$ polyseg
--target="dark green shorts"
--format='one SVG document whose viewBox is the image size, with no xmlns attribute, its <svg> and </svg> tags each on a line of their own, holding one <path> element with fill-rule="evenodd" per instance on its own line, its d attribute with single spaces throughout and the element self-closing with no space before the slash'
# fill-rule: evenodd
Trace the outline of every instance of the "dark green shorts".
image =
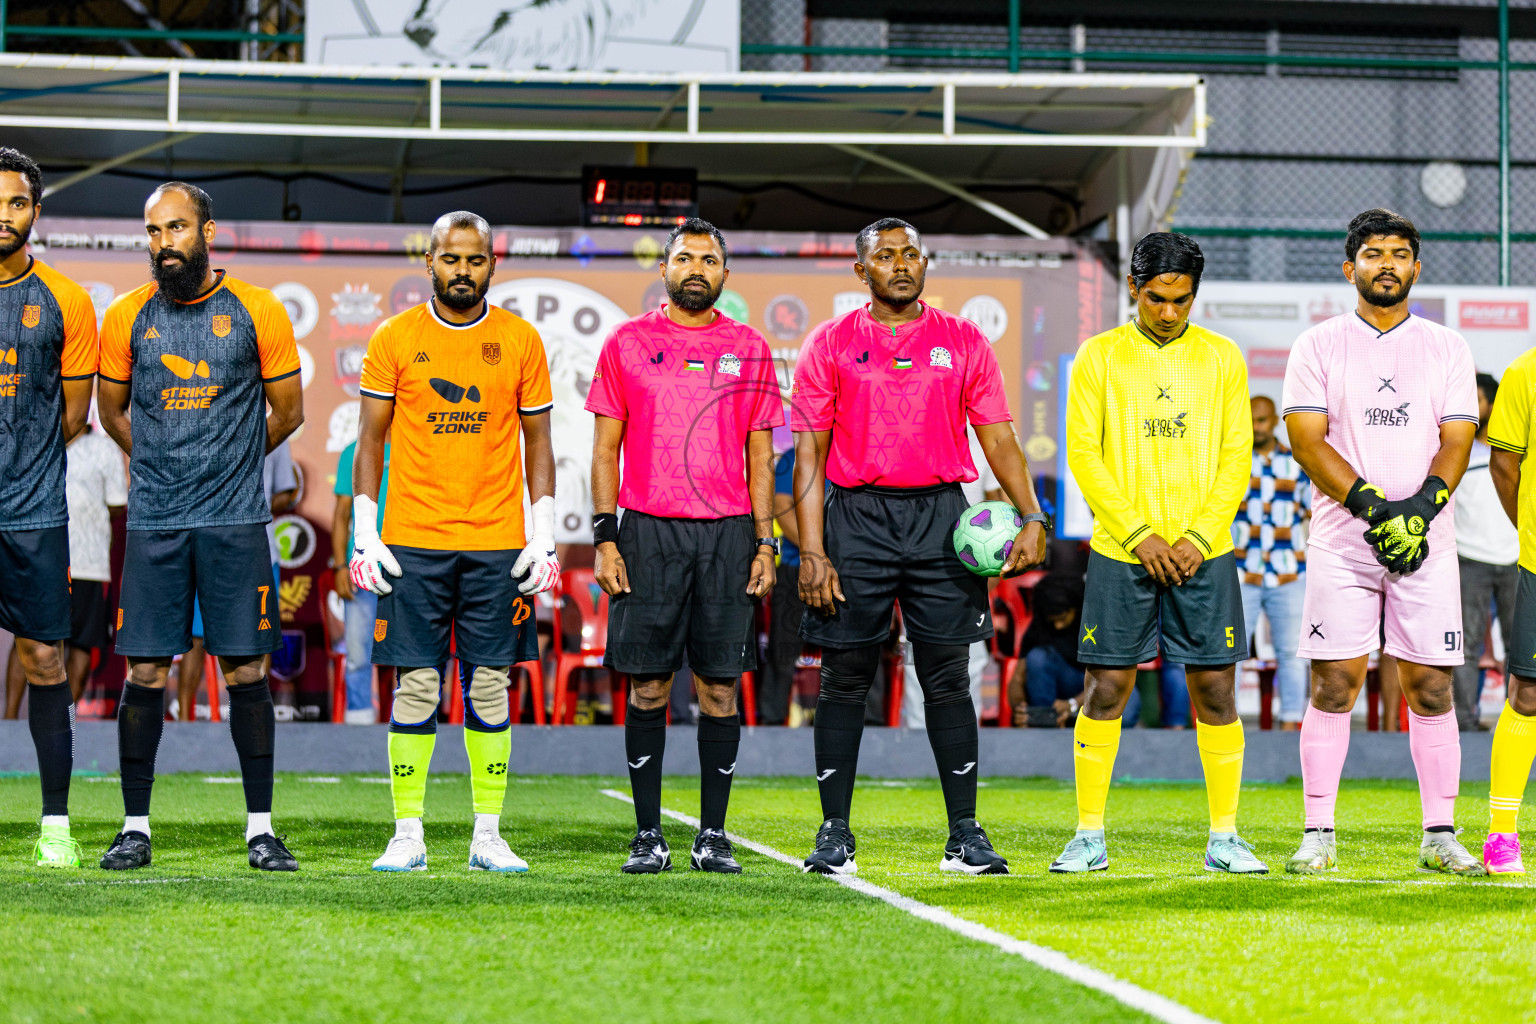
<svg viewBox="0 0 1536 1024">
<path fill-rule="evenodd" d="M 1520 566 L 1517 576 L 1517 586 L 1514 608 L 1512 636 L 1505 637 L 1506 663 L 1511 673 L 1526 679 L 1536 679 L 1536 575 Z"/>
<path fill-rule="evenodd" d="M 1079 661 L 1094 665 L 1124 667 L 1152 661 L 1161 652 L 1165 662 L 1202 666 L 1233 664 L 1248 658 L 1248 650 L 1235 557 L 1232 552 L 1204 561 L 1191 579 L 1179 587 L 1158 585 L 1140 563 L 1123 563 L 1091 551 L 1088 568 L 1078 650 Z"/>
</svg>

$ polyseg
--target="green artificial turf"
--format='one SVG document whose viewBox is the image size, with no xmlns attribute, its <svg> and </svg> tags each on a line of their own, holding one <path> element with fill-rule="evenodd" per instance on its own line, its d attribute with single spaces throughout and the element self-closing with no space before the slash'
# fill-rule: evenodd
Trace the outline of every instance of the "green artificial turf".
<svg viewBox="0 0 1536 1024">
<path fill-rule="evenodd" d="M 741 850 L 742 877 L 703 876 L 687 869 L 688 827 L 668 822 L 677 870 L 659 878 L 618 874 L 633 827 L 630 807 L 599 792 L 628 787 L 616 779 L 518 778 L 510 788 L 502 833 L 533 868 L 527 877 L 466 872 L 469 794 L 464 776 L 433 776 L 427 795 L 430 873 L 386 876 L 366 870 L 391 833 L 388 786 L 353 775 L 323 783 L 285 774 L 277 787 L 276 818 L 303 866 L 297 875 L 260 875 L 244 865 L 240 786 L 167 775 L 155 787 L 155 865 L 126 875 L 93 867 L 121 820 L 117 780 L 77 778 L 72 797 L 73 833 L 86 844 L 87 868 L 46 873 L 28 865 L 38 806 L 36 778 L 0 778 L 0 1019 L 7 1021 L 620 1021 L 1113 1021 L 1146 1019 L 1104 995 L 823 879 Z M 1536 977 L 1536 890 L 1508 882 L 1447 880 L 1415 871 L 1418 801 L 1411 783 L 1347 783 L 1339 805 L 1341 872 L 1325 879 L 1223 877 L 1201 870 L 1205 795 L 1198 785 L 1116 786 L 1109 804 L 1111 872 L 1084 878 L 1046 875 L 1044 868 L 1070 835 L 1074 814 L 1070 784 L 991 780 L 981 792 L 980 818 L 1016 874 L 988 879 L 940 876 L 943 804 L 935 783 L 895 784 L 861 780 L 853 808 L 861 878 L 1071 956 L 1221 1021 L 1520 1020 L 1531 1014 Z M 808 851 L 819 816 L 814 785 L 803 780 L 737 780 L 730 829 L 797 857 Z M 1298 838 L 1301 799 L 1298 785 L 1245 787 L 1241 828 L 1277 872 Z M 1467 791 L 1459 812 L 1474 853 L 1487 820 L 1482 795 Z M 664 806 L 696 815 L 696 782 L 680 778 L 666 786 Z"/>
</svg>

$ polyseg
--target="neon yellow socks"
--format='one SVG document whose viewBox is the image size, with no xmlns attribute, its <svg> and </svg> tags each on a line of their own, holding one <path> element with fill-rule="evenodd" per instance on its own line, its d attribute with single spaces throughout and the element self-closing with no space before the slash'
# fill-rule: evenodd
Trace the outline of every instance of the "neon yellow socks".
<svg viewBox="0 0 1536 1024">
<path fill-rule="evenodd" d="M 436 737 L 435 733 L 408 733 L 390 731 L 388 741 L 391 769 L 391 788 L 396 819 L 422 818 L 427 777 Z"/>
<path fill-rule="evenodd" d="M 510 728 L 497 731 L 484 731 L 466 728 L 464 732 L 464 740 L 470 766 L 471 784 L 474 814 L 501 814 L 508 782 L 507 772 L 510 753 Z"/>
<path fill-rule="evenodd" d="M 1196 721 L 1197 744 L 1206 782 L 1211 833 L 1231 833 L 1236 831 L 1236 817 L 1239 801 L 1245 743 L 1243 727 L 1240 721 L 1218 726 Z"/>
<path fill-rule="evenodd" d="M 1494 733 L 1490 763 L 1490 833 L 1513 833 L 1517 831 L 1517 819 L 1525 787 L 1536 752 L 1536 716 L 1522 716 L 1506 703 L 1501 712 Z"/>
<path fill-rule="evenodd" d="M 1114 764 L 1121 735 L 1122 721 L 1119 717 L 1106 721 L 1092 720 L 1085 714 L 1079 714 L 1074 731 L 1074 763 L 1078 812 L 1078 830 L 1101 830 L 1104 826 L 1104 812 Z"/>
</svg>

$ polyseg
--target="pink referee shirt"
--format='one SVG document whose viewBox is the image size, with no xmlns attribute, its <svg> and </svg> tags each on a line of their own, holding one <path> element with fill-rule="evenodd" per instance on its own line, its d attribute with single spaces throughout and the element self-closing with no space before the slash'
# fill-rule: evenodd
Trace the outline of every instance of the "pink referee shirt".
<svg viewBox="0 0 1536 1024">
<path fill-rule="evenodd" d="M 1474 362 L 1465 339 L 1455 331 L 1415 315 L 1383 334 L 1352 312 L 1323 322 L 1300 335 L 1289 356 L 1282 398 L 1283 415 L 1304 411 L 1328 414 L 1327 442 L 1368 482 L 1380 487 L 1390 501 L 1408 497 L 1420 488 L 1440 447 L 1440 423 L 1457 420 L 1478 423 Z M 1308 544 L 1367 564 L 1376 562 L 1370 547 L 1362 537 L 1367 524 L 1354 518 L 1340 504 L 1317 490 Z M 1454 496 L 1429 527 L 1430 559 L 1454 556 Z"/>
<path fill-rule="evenodd" d="M 970 321 L 924 304 L 920 317 L 895 329 L 872 318 L 866 306 L 817 326 L 804 342 L 796 365 L 790 420 L 796 432 L 832 430 L 826 469 L 828 479 L 841 486 L 919 487 L 976 480 L 979 476 L 970 455 L 966 426 L 1011 421 L 1001 373 L 990 344 L 977 326 Z"/>
<path fill-rule="evenodd" d="M 772 356 L 761 333 L 722 314 L 706 327 L 688 327 L 673 322 L 662 308 L 618 325 L 605 341 L 585 406 L 588 411 L 625 422 L 621 487 L 617 503 L 623 508 L 663 517 L 713 519 L 751 513 L 745 470 L 745 447 L 749 431 L 768 430 L 785 422 Z"/>
</svg>

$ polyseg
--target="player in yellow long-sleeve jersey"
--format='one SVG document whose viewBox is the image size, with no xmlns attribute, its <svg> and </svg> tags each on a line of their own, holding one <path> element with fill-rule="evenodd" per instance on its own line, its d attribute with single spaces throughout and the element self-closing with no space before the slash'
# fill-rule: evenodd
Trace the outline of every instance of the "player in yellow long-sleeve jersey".
<svg viewBox="0 0 1536 1024">
<path fill-rule="evenodd" d="M 1489 875 L 1524 875 L 1516 820 L 1536 751 L 1536 473 L 1524 474 L 1522 464 L 1532 445 L 1533 409 L 1536 405 L 1536 349 L 1530 349 L 1515 360 L 1502 377 L 1489 423 L 1490 471 L 1502 505 L 1519 532 L 1519 564 L 1512 636 L 1505 638 L 1509 671 L 1507 700 L 1496 725 L 1490 761 L 1490 827 L 1483 851 L 1483 863 Z"/>
<path fill-rule="evenodd" d="M 1133 252 L 1128 282 L 1136 319 L 1085 341 L 1077 353 L 1069 388 L 1066 441 L 1069 466 L 1095 516 L 1079 642 L 1079 659 L 1087 665 L 1084 704 L 1075 728 L 1074 756 L 1079 814 L 1077 833 L 1049 869 L 1054 872 L 1085 872 L 1108 868 L 1104 812 L 1125 709 L 1139 664 L 1161 656 L 1186 667 L 1210 809 L 1210 835 L 1204 856 L 1207 870 L 1262 874 L 1268 871 L 1235 829 L 1245 737 L 1236 712 L 1234 665 L 1248 656 L 1231 525 L 1250 478 L 1252 434 L 1246 366 L 1235 343 L 1187 321 L 1205 263 L 1197 243 L 1182 234 L 1154 233 L 1141 238 Z"/>
</svg>

